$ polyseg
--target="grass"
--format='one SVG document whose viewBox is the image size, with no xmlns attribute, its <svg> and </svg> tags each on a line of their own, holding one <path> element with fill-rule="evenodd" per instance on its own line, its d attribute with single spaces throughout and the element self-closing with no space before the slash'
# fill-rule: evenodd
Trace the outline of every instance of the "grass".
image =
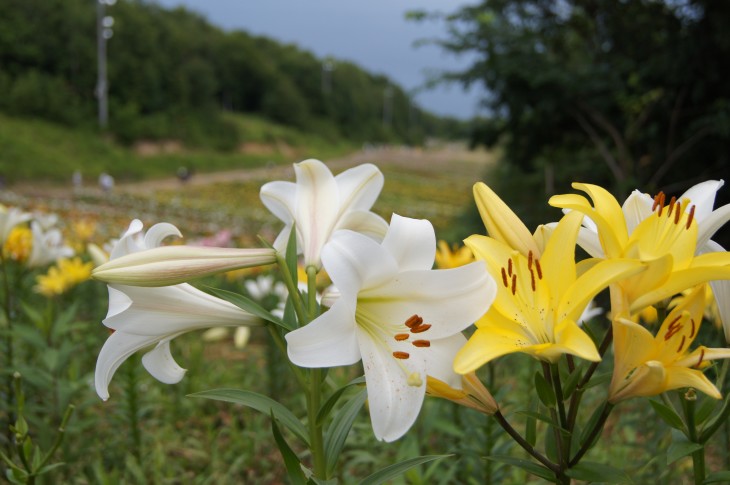
<svg viewBox="0 0 730 485">
<path fill-rule="evenodd" d="M 48 181 L 55 182 L 70 182 L 72 173 L 77 170 L 92 181 L 102 172 L 109 173 L 119 180 L 135 180 L 173 176 L 179 167 L 184 166 L 202 172 L 258 167 L 270 163 L 288 163 L 312 156 L 326 157 L 344 154 L 355 149 L 355 144 L 339 138 L 327 138 L 273 123 L 254 116 L 227 114 L 226 118 L 236 126 L 241 143 L 235 150 L 224 152 L 207 149 L 188 148 L 175 140 L 140 142 L 131 147 L 122 145 L 93 129 L 87 128 L 74 129 L 42 120 L 14 118 L 0 113 L 0 173 L 7 183 Z"/>
</svg>

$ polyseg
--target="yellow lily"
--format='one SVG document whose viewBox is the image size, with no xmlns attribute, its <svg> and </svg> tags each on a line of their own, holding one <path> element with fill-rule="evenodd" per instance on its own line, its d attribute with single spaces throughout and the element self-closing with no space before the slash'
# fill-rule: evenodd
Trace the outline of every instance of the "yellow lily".
<svg viewBox="0 0 730 485">
<path fill-rule="evenodd" d="M 614 197 L 604 189 L 596 185 L 574 183 L 573 187 L 588 194 L 593 204 L 585 197 L 577 194 L 554 195 L 549 202 L 553 206 L 579 211 L 589 217 L 595 232 L 606 259 L 623 258 L 634 259 L 649 263 L 646 271 L 617 283 L 618 292 L 612 292 L 612 308 L 616 316 L 627 316 L 685 289 L 707 281 L 730 278 L 730 255 L 726 252 L 717 252 L 695 256 L 698 238 L 698 224 L 694 217 L 694 207 L 688 199 L 677 200 L 673 198 L 667 203 L 663 192 L 655 197 L 651 215 L 646 216 L 631 231 L 625 213 Z"/>
<path fill-rule="evenodd" d="M 644 265 L 640 261 L 614 260 L 599 262 L 578 276 L 574 255 L 577 236 L 583 215 L 573 211 L 564 217 L 557 225 L 540 259 L 530 251 L 526 257 L 520 252 L 493 238 L 482 236 L 471 236 L 465 242 L 472 250 L 477 258 L 486 261 L 489 272 L 499 283 L 496 298 L 490 309 L 476 324 L 476 331 L 455 358 L 454 367 L 457 373 L 466 374 L 495 358 L 514 352 L 524 352 L 544 361 L 556 362 L 562 354 L 568 353 L 592 361 L 600 361 L 600 356 L 593 342 L 577 323 L 584 309 L 594 297 L 611 283 L 644 270 Z"/>
<path fill-rule="evenodd" d="M 466 265 L 474 261 L 474 257 L 470 249 L 465 246 L 458 247 L 457 245 L 451 246 L 444 240 L 439 240 L 435 257 L 436 266 L 440 269 L 451 269 Z"/>
<path fill-rule="evenodd" d="M 533 256 L 540 257 L 544 248 L 545 232 L 546 228 L 540 225 L 532 235 L 528 229 L 520 219 L 495 192 L 484 183 L 480 182 L 474 185 L 473 190 L 476 204 L 483 222 L 490 237 L 502 242 L 519 252 L 526 257 L 532 252 Z"/>
<path fill-rule="evenodd" d="M 642 326 L 624 318 L 618 318 L 613 322 L 614 340 L 614 372 L 609 391 L 609 401 L 613 403 L 633 397 L 644 397 L 656 395 L 676 388 L 691 387 L 697 389 L 716 399 L 722 398 L 720 392 L 707 378 L 700 369 L 710 360 L 730 358 L 730 349 L 708 348 L 701 346 L 690 352 L 689 348 L 698 334 L 705 306 L 705 295 L 703 285 L 698 285 L 681 303 L 673 309 L 664 321 L 656 337 Z"/>
<path fill-rule="evenodd" d="M 493 397 L 473 371 L 461 377 L 461 389 L 457 389 L 445 382 L 431 376 L 427 376 L 427 381 L 426 394 L 435 397 L 446 399 L 460 405 L 470 408 L 487 415 L 492 415 L 499 409 L 498 405 Z"/>
</svg>

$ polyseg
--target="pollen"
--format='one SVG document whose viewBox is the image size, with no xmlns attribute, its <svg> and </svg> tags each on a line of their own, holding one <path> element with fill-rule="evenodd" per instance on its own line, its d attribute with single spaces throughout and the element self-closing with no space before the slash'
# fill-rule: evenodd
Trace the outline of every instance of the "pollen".
<svg viewBox="0 0 730 485">
<path fill-rule="evenodd" d="M 409 328 L 412 328 L 421 324 L 422 324 L 423 320 L 421 317 L 416 314 L 414 314 L 405 321 L 405 326 Z"/>
<path fill-rule="evenodd" d="M 533 255 L 532 251 L 529 251 L 528 256 L 528 269 L 531 270 L 532 270 L 533 260 Z"/>
<path fill-rule="evenodd" d="M 508 287 L 509 285 L 507 277 L 507 274 L 504 267 L 501 269 L 502 280 L 505 287 Z"/>
<path fill-rule="evenodd" d="M 431 328 L 431 324 L 421 324 L 411 328 L 411 333 L 422 333 L 426 331 Z"/>
<path fill-rule="evenodd" d="M 695 323 L 694 319 L 690 319 L 691 327 L 690 338 L 693 338 L 695 334 L 696 329 L 695 327 Z"/>
<path fill-rule="evenodd" d="M 514 274 L 512 276 L 512 282 L 511 291 L 514 296 L 516 292 L 516 290 L 517 276 L 518 275 Z"/>
<path fill-rule="evenodd" d="M 668 211 L 667 217 L 670 217 L 673 211 L 676 200 L 676 198 L 674 195 L 670 200 L 670 202 L 668 206 L 669 210 Z"/>
<path fill-rule="evenodd" d="M 699 367 L 702 363 L 704 358 L 705 350 L 706 349 L 702 348 L 700 350 L 700 354 L 699 359 L 695 367 Z"/>
<path fill-rule="evenodd" d="M 410 357 L 409 353 L 401 351 L 395 351 L 391 354 L 397 359 L 407 359 Z"/>
<path fill-rule="evenodd" d="M 679 224 L 679 222 L 681 214 L 681 202 L 677 202 L 676 205 L 677 205 L 677 209 L 675 213 L 674 222 L 675 224 Z"/>
<path fill-rule="evenodd" d="M 430 347 L 431 344 L 429 340 L 414 340 L 412 343 L 414 346 L 423 348 Z"/>
<path fill-rule="evenodd" d="M 531 287 L 533 292 L 537 291 L 536 290 L 536 286 L 535 275 L 531 268 L 530 270 L 531 280 Z"/>
<path fill-rule="evenodd" d="M 687 337 L 683 335 L 679 346 L 677 350 L 678 353 L 681 352 L 684 346 L 686 338 Z"/>
<path fill-rule="evenodd" d="M 509 258 L 508 261 L 508 268 L 507 272 L 509 276 L 512 276 L 513 274 L 513 264 L 511 258 Z"/>
<path fill-rule="evenodd" d="M 403 341 L 408 339 L 409 338 L 409 334 L 405 333 L 399 333 L 394 336 L 394 339 L 397 341 Z"/>
<path fill-rule="evenodd" d="M 541 266 L 538 259 L 536 257 L 535 260 L 535 268 L 537 272 L 538 279 L 542 279 L 543 277 Z"/>
</svg>

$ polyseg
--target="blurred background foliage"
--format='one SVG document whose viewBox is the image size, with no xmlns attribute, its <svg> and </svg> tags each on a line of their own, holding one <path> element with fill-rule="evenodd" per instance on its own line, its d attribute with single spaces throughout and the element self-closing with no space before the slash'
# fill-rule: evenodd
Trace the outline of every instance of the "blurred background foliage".
<svg viewBox="0 0 730 485">
<path fill-rule="evenodd" d="M 652 193 L 662 190 L 676 195 L 702 180 L 727 177 L 730 152 L 730 85 L 724 72 L 730 53 L 730 3 L 707 0 L 486 0 L 448 14 L 410 12 L 415 21 L 436 18 L 449 24 L 449 36 L 432 40 L 448 51 L 472 55 L 475 60 L 467 70 L 445 74 L 444 80 L 483 86 L 488 94 L 483 102 L 493 116 L 480 120 L 472 135 L 472 144 L 503 148 L 502 163 L 491 181 L 500 194 L 533 226 L 545 218 L 543 201 L 551 194 L 570 191 L 570 182 L 578 180 L 606 185 L 622 200 L 633 188 Z M 719 193 L 727 203 L 727 188 Z"/>
</svg>

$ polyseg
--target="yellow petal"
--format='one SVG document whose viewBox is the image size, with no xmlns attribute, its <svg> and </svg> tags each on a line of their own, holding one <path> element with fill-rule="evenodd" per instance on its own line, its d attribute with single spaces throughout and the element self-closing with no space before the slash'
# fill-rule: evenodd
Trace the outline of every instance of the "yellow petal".
<svg viewBox="0 0 730 485">
<path fill-rule="evenodd" d="M 531 251 L 536 255 L 540 256 L 540 251 L 533 238 L 531 233 L 519 218 L 486 184 L 480 182 L 474 185 L 474 196 L 478 209 L 489 235 L 515 249 L 525 256 Z"/>
<path fill-rule="evenodd" d="M 639 261 L 616 259 L 603 261 L 595 265 L 578 278 L 562 295 L 557 314 L 558 319 L 566 318 L 577 321 L 583 311 L 588 304 L 596 295 L 610 284 L 646 270 L 645 264 Z"/>
<path fill-rule="evenodd" d="M 721 399 L 722 396 L 716 386 L 709 381 L 702 371 L 683 367 L 676 367 L 674 366 L 667 369 L 667 374 L 665 384 L 665 388 L 662 392 L 669 390 L 677 389 L 687 387 L 692 387 L 716 399 Z"/>
<path fill-rule="evenodd" d="M 655 340 L 658 351 L 654 358 L 662 362 L 666 365 L 670 365 L 686 353 L 699 332 L 703 316 L 705 304 L 705 294 L 704 285 L 697 285 L 687 297 L 668 314 L 657 333 Z"/>
<path fill-rule="evenodd" d="M 470 338 L 463 348 L 456 355 L 454 361 L 454 371 L 460 374 L 466 374 L 475 370 L 490 361 L 498 357 L 511 353 L 518 352 L 524 348 L 518 343 L 525 340 L 522 335 L 511 331 L 490 326 L 488 329 L 484 328 L 478 328 Z"/>
<path fill-rule="evenodd" d="M 579 212 L 573 211 L 564 216 L 557 225 L 548 241 L 545 251 L 540 260 L 552 301 L 552 306 L 557 306 L 557 298 L 564 294 L 576 278 L 575 251 L 575 246 L 583 215 Z"/>
<path fill-rule="evenodd" d="M 666 371 L 661 363 L 654 361 L 649 361 L 632 371 L 630 375 L 623 374 L 618 380 L 616 372 L 610 387 L 608 401 L 613 403 L 633 397 L 644 397 L 653 396 L 661 393 L 666 390 Z"/>
<path fill-rule="evenodd" d="M 564 320 L 556 326 L 555 335 L 556 347 L 560 348 L 561 353 L 568 353 L 584 359 L 595 362 L 600 361 L 601 357 L 594 343 L 588 335 L 577 325 L 575 321 L 568 320 Z"/>
<path fill-rule="evenodd" d="M 645 307 L 664 299 L 675 295 L 686 289 L 709 281 L 730 279 L 730 266 L 714 267 L 694 267 L 676 272 L 670 274 L 668 278 L 658 287 L 641 295 L 634 300 L 631 305 L 631 310 L 633 314 Z"/>
</svg>

